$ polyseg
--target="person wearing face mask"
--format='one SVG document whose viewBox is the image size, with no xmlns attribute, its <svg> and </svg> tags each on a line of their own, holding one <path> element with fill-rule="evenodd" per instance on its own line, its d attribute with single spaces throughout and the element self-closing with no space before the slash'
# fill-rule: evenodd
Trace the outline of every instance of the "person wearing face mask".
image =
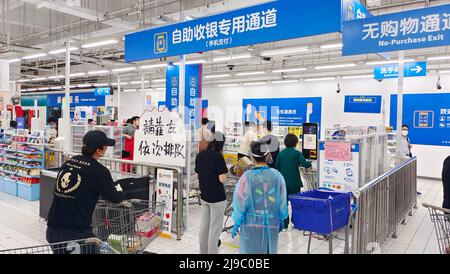
<svg viewBox="0 0 450 274">
<path fill-rule="evenodd" d="M 52 144 L 57 137 L 57 132 L 56 125 L 57 127 L 56 119 L 53 117 L 49 117 L 47 121 L 47 125 L 45 128 L 45 142 L 48 144 Z"/>
<path fill-rule="evenodd" d="M 402 126 L 401 135 L 402 135 L 401 142 L 400 146 L 401 152 L 402 157 L 406 157 L 411 158 L 412 156 L 411 149 L 412 147 L 411 142 L 408 136 L 409 131 L 409 127 L 408 125 L 404 125 Z"/>
<path fill-rule="evenodd" d="M 270 157 L 270 150 L 269 145 L 260 141 L 251 143 L 250 153 L 255 163 L 255 167 L 245 172 L 240 178 L 235 188 L 233 198 L 233 209 L 232 218 L 234 222 L 234 226 L 232 232 L 233 239 L 240 229 L 240 254 L 277 254 L 279 234 L 284 225 L 284 221 L 288 216 L 286 185 L 283 177 L 280 172 L 271 168 L 266 164 Z"/>
<path fill-rule="evenodd" d="M 54 198 L 49 212 L 46 235 L 47 240 L 50 244 L 55 243 L 89 238 L 94 237 L 92 229 L 92 216 L 96 205 L 100 197 L 112 203 L 121 203 L 123 200 L 123 193 L 120 184 L 115 185 L 108 169 L 97 161 L 104 156 L 108 147 L 115 145 L 115 140 L 108 138 L 104 132 L 97 130 L 87 132 L 83 139 L 82 155 L 74 156 L 63 164 L 58 174 L 54 192 Z M 66 248 L 58 246 L 54 252 L 61 252 Z"/>
</svg>

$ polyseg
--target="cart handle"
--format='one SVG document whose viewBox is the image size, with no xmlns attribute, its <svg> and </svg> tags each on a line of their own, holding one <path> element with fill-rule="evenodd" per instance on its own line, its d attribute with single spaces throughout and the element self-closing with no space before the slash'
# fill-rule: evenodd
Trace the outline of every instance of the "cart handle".
<svg viewBox="0 0 450 274">
<path fill-rule="evenodd" d="M 450 209 L 448 209 L 432 205 L 425 202 L 421 204 L 423 205 L 422 206 L 429 209 L 431 208 L 432 209 L 438 210 L 443 212 L 447 214 L 450 214 Z"/>
</svg>

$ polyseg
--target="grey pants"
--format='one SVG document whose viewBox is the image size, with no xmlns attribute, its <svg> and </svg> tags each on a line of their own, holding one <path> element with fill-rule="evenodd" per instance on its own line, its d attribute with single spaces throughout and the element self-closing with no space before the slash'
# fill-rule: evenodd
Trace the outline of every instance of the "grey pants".
<svg viewBox="0 0 450 274">
<path fill-rule="evenodd" d="M 224 215 L 226 206 L 226 201 L 215 203 L 208 203 L 202 200 L 201 203 L 201 207 L 202 215 L 199 234 L 200 254 L 218 254 L 218 241 L 223 228 Z"/>
</svg>

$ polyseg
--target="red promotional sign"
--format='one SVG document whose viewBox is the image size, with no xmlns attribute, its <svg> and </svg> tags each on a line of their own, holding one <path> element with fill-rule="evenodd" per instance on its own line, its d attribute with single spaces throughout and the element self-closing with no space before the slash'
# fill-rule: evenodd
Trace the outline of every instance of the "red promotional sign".
<svg viewBox="0 0 450 274">
<path fill-rule="evenodd" d="M 351 143 L 339 142 L 325 142 L 325 158 L 326 160 L 335 161 L 350 161 L 352 160 L 351 151 Z"/>
</svg>

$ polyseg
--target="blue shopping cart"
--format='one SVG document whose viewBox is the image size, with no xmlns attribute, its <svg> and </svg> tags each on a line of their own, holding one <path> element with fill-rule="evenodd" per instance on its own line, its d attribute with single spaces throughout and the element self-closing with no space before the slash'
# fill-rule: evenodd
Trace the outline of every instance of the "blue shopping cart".
<svg viewBox="0 0 450 274">
<path fill-rule="evenodd" d="M 309 233 L 308 248 L 308 255 L 310 252 L 311 242 L 313 234 L 323 235 L 329 242 L 329 253 L 333 254 L 333 248 L 332 239 L 337 238 L 333 233 L 339 230 L 345 228 L 345 246 L 344 253 L 348 253 L 349 229 L 352 218 L 356 210 L 356 206 L 352 206 L 353 193 L 344 193 L 325 190 L 311 190 L 302 193 L 294 194 L 289 196 L 289 200 L 292 208 L 292 220 L 295 229 L 301 230 Z"/>
</svg>

